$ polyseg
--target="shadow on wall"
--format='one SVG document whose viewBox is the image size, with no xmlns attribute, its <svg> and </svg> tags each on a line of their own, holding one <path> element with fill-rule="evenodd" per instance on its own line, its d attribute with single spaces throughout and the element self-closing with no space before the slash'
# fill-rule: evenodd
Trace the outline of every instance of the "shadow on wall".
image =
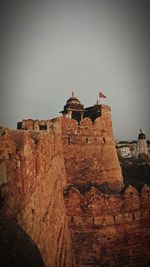
<svg viewBox="0 0 150 267">
<path fill-rule="evenodd" d="M 0 266 L 3 267 L 45 267 L 44 261 L 43 260 L 37 247 L 30 237 L 27 234 L 16 222 L 11 219 L 9 219 L 0 216 Z"/>
</svg>

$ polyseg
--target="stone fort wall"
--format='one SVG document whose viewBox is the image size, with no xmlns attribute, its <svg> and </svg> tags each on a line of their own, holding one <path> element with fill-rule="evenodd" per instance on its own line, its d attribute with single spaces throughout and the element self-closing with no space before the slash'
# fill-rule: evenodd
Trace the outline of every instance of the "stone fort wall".
<svg viewBox="0 0 150 267">
<path fill-rule="evenodd" d="M 75 183 L 84 185 L 84 184 L 92 181 L 102 185 L 111 191 L 120 192 L 123 185 L 123 178 L 121 173 L 121 169 L 119 164 L 116 152 L 115 145 L 113 138 L 112 124 L 111 117 L 111 110 L 109 106 L 104 105 L 100 105 L 100 117 L 96 118 L 94 123 L 90 118 L 86 117 L 80 121 L 80 124 L 75 120 L 64 117 L 63 116 L 55 119 L 49 120 L 24 120 L 18 124 L 20 124 L 19 128 L 23 130 L 34 130 L 38 131 L 43 130 L 47 131 L 51 133 L 54 131 L 58 124 L 60 125 L 60 130 L 62 135 L 63 147 L 63 151 L 66 170 L 67 179 L 67 183 Z"/>
<path fill-rule="evenodd" d="M 39 120 L 27 119 L 22 120 L 24 121 L 18 122 L 17 127 L 17 128 L 21 130 L 21 129 L 24 130 L 36 130 L 34 131 L 47 130 L 47 131 L 51 130 L 53 123 L 53 121 L 51 120 Z"/>
<path fill-rule="evenodd" d="M 101 106 L 101 116 L 97 118 L 93 123 L 90 118 L 85 118 L 80 121 L 80 125 L 78 125 L 77 121 L 62 117 L 61 118 L 61 124 L 63 145 L 63 149 L 65 165 L 66 169 L 67 183 L 77 185 L 83 186 L 89 183 L 95 183 L 104 187 L 107 191 L 112 192 L 120 192 L 123 185 L 123 179 L 119 162 L 117 157 L 115 145 L 113 137 L 110 109 L 108 106 Z"/>
<path fill-rule="evenodd" d="M 78 267 L 119 266 L 148 266 L 150 259 L 150 215 L 149 210 L 150 198 L 149 187 L 144 185 L 141 192 L 137 192 L 136 188 L 131 186 L 124 188 L 121 170 L 117 156 L 113 136 L 110 108 L 106 106 L 101 106 L 101 115 L 93 122 L 88 118 L 82 119 L 79 124 L 74 120 L 64 117 L 56 118 L 58 119 L 40 122 L 40 127 L 35 129 L 36 121 L 27 120 L 23 122 L 21 130 L 16 131 L 2 130 L 0 154 L 0 171 L 2 179 L 2 200 L 4 196 L 4 204 L 2 210 L 8 216 L 14 217 L 30 235 L 39 247 L 45 261 L 47 267 L 70 267 L 75 266 L 75 260 Z M 49 125 L 47 128 L 43 125 Z"/>
<path fill-rule="evenodd" d="M 63 195 L 63 189 L 66 183 L 66 179 L 64 161 L 63 157 L 61 137 L 59 131 L 59 127 L 56 125 L 54 133 L 29 131 L 10 131 L 7 129 L 1 129 L 0 144 L 0 213 L 8 217 L 16 220 L 30 236 L 38 246 L 45 263 L 46 267 L 54 267 L 75 266 L 75 262 L 72 247 Z"/>
<path fill-rule="evenodd" d="M 69 223 L 69 227 L 71 232 L 75 255 L 78 267 L 89 266 L 149 266 L 150 256 L 150 188 L 145 184 L 139 194 L 136 189 L 131 185 L 126 188 L 122 194 L 114 195 L 104 194 L 94 187 L 82 194 L 76 188 L 72 187 L 65 191 L 65 199 Z"/>
</svg>

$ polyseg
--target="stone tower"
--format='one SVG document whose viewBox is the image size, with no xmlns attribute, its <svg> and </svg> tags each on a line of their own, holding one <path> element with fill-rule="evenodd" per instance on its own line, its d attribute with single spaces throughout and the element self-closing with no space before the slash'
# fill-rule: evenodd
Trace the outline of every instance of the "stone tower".
<svg viewBox="0 0 150 267">
<path fill-rule="evenodd" d="M 119 193 L 123 186 L 123 179 L 119 162 L 117 157 L 113 135 L 111 116 L 111 110 L 109 106 L 97 104 L 93 106 L 85 108 L 81 105 L 79 100 L 73 95 L 67 101 L 62 112 L 63 116 L 60 118 L 61 124 L 64 157 L 64 159 L 66 170 L 67 184 L 68 186 L 73 185 L 82 190 L 93 185 L 103 188 L 103 190 L 108 192 Z"/>
<path fill-rule="evenodd" d="M 136 155 L 137 158 L 143 155 L 147 155 L 148 153 L 148 149 L 146 140 L 146 136 L 144 132 L 140 129 L 140 132 L 138 136 L 137 148 Z"/>
</svg>

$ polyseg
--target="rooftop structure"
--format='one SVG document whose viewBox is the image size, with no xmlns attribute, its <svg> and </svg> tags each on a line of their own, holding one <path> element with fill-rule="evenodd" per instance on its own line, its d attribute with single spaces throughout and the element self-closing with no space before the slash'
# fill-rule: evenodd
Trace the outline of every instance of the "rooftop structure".
<svg viewBox="0 0 150 267">
<path fill-rule="evenodd" d="M 68 118 L 77 120 L 78 122 L 79 123 L 82 118 L 83 120 L 84 109 L 84 105 L 82 104 L 81 103 L 78 99 L 78 98 L 75 97 L 73 92 L 72 91 L 72 96 L 66 101 L 66 105 L 64 106 L 64 110 L 60 112 L 61 114 L 62 112 L 63 116 L 68 117 Z"/>
</svg>

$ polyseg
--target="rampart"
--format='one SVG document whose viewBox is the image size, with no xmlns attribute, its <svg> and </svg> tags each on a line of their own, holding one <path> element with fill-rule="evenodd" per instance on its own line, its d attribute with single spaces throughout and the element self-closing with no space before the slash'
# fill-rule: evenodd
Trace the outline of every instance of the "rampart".
<svg viewBox="0 0 150 267">
<path fill-rule="evenodd" d="M 103 193 L 99 190 L 93 186 L 84 193 L 80 193 L 80 191 L 74 187 L 64 190 L 65 201 L 68 213 L 70 219 L 69 221 L 75 224 L 80 224 L 74 218 L 83 217 L 86 219 L 83 222 L 83 224 L 89 223 L 101 226 L 105 226 L 111 224 L 123 223 L 132 222 L 141 218 L 148 217 L 150 216 L 150 209 L 149 205 L 150 201 L 150 188 L 146 185 L 144 185 L 140 194 L 138 192 L 135 187 L 130 185 L 125 189 L 123 194 L 111 195 Z M 128 219 L 126 214 L 129 214 Z M 89 217 L 92 219 L 88 220 L 88 218 Z M 108 222 L 106 221 L 108 217 Z"/>
<path fill-rule="evenodd" d="M 11 131 L 2 129 L 0 139 L 0 170 L 1 184 L 0 188 L 1 194 L 0 200 L 1 206 L 0 212 L 9 218 L 15 219 L 31 237 L 35 242 L 39 248 L 42 256 L 47 267 L 75 266 L 75 264 L 66 214 L 63 196 L 63 188 L 66 182 L 66 178 L 62 148 L 61 138 L 58 124 L 56 123 L 54 131 L 50 133 L 46 132 L 24 131 Z"/>
<path fill-rule="evenodd" d="M 89 266 L 149 266 L 150 256 L 150 205 L 149 207 L 150 199 L 150 188 L 146 185 L 144 185 L 140 193 L 132 186 L 127 187 L 122 194 L 114 195 L 105 194 L 101 192 L 96 188 L 92 187 L 82 195 L 79 190 L 73 187 L 65 190 L 65 199 L 68 217 L 69 225 L 71 232 L 77 265 L 78 267 Z"/>
<path fill-rule="evenodd" d="M 20 130 L 30 130 L 39 131 L 44 130 L 49 131 L 53 130 L 53 127 L 57 121 L 57 117 L 56 119 L 48 120 L 36 120 L 28 119 L 24 119 L 20 122 L 17 123 L 17 129 Z"/>
<path fill-rule="evenodd" d="M 86 117 L 79 122 L 70 118 L 63 116 L 58 119 L 46 120 L 35 120 L 28 119 L 18 123 L 18 129 L 27 130 L 33 130 L 37 131 L 44 130 L 49 132 L 53 132 L 57 126 L 59 120 L 61 125 L 60 128 L 62 133 L 63 149 L 64 158 L 66 170 L 67 179 L 67 183 L 80 184 L 84 185 L 91 181 L 103 186 L 109 191 L 116 192 L 120 192 L 123 185 L 123 178 L 121 173 L 121 169 L 119 164 L 116 152 L 115 145 L 113 138 L 112 124 L 111 117 L 111 110 L 109 106 L 104 105 L 100 105 L 97 107 L 100 115 L 93 120 L 88 117 Z"/>
</svg>

